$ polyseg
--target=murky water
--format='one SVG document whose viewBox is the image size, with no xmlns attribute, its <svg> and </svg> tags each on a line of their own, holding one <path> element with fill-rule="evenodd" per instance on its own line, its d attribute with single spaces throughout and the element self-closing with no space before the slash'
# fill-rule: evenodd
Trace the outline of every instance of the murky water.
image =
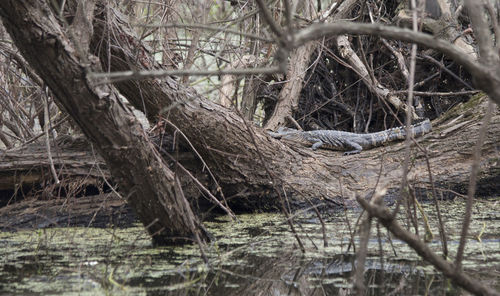
<svg viewBox="0 0 500 296">
<path fill-rule="evenodd" d="M 205 224 L 217 240 L 204 248 L 210 261 L 208 266 L 200 258 L 198 246 L 152 248 L 150 240 L 140 226 L 124 229 L 60 228 L 12 233 L 0 233 L 0 295 L 216 295 L 348 295 L 351 291 L 351 278 L 355 261 L 354 250 L 350 245 L 351 233 L 360 212 L 351 210 L 325 216 L 328 247 L 324 247 L 321 225 L 316 217 L 310 214 L 297 215 L 293 221 L 307 252 L 302 253 L 283 216 L 276 214 L 238 215 L 239 222 L 230 222 L 225 216 Z M 380 226 L 381 244 L 377 238 L 377 229 L 374 225 L 369 246 L 369 256 L 366 263 L 365 281 L 370 295 L 445 295 L 457 295 L 463 293 L 426 263 L 400 241 L 390 238 L 384 228 Z M 500 200 L 476 202 L 463 266 L 473 276 L 500 290 Z M 450 254 L 453 260 L 458 245 L 464 202 L 443 202 L 442 207 L 448 235 Z M 441 247 L 432 205 L 424 205 L 433 236 L 429 233 L 429 247 L 440 252 Z M 418 228 L 422 238 L 425 234 L 424 223 Z M 380 257 L 380 244 L 384 255 Z M 353 242 L 359 243 L 356 234 Z"/>
</svg>

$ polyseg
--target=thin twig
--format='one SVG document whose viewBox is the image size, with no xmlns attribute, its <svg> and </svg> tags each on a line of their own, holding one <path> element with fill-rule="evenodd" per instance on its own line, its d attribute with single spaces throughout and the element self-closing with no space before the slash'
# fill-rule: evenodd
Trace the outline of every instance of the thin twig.
<svg viewBox="0 0 500 296">
<path fill-rule="evenodd" d="M 434 205 L 435 205 L 437 215 L 439 227 L 438 226 L 443 252 L 443 257 L 446 258 L 448 257 L 448 251 L 446 235 L 445 229 L 445 225 L 443 220 L 441 214 L 439 203 L 437 196 L 437 192 L 434 183 L 430 163 L 428 152 L 426 148 L 422 148 L 425 154 L 425 160 L 426 162 L 427 170 L 429 177 L 429 181 L 431 185 L 432 192 Z"/>
<path fill-rule="evenodd" d="M 174 27 L 179 28 L 184 28 L 201 29 L 218 32 L 230 33 L 262 41 L 271 43 L 275 41 L 274 39 L 265 38 L 265 37 L 254 34 L 244 32 L 221 27 L 204 24 L 196 24 L 174 23 L 165 23 L 163 24 L 134 24 L 134 26 L 148 28 L 170 28 Z"/>
<path fill-rule="evenodd" d="M 481 91 L 479 90 L 470 90 L 472 91 L 468 91 L 448 92 L 431 92 L 417 91 L 413 91 L 414 96 L 415 95 L 422 96 L 441 96 L 439 97 L 454 96 L 473 95 L 478 93 Z M 394 91 L 391 93 L 396 94 L 406 94 L 410 91 L 406 90 L 400 90 L 398 91 Z"/>
<path fill-rule="evenodd" d="M 39 134 L 26 141 L 22 143 L 21 147 L 27 146 L 29 144 L 35 141 L 46 134 L 43 132 Z M 66 115 L 54 124 L 50 126 L 49 131 L 49 132 L 51 131 L 66 121 L 69 117 L 69 115 Z"/>
<path fill-rule="evenodd" d="M 460 82 L 468 88 L 472 90 L 474 90 L 474 87 L 472 86 L 454 73 L 446 67 L 443 63 L 438 61 L 432 57 L 424 54 L 425 55 L 422 55 L 423 58 L 433 63 L 439 67 L 444 71 L 454 78 Z"/>
<path fill-rule="evenodd" d="M 274 20 L 269 10 L 263 0 L 256 0 L 256 1 L 265 20 L 268 24 L 269 25 L 272 32 L 279 38 L 283 37 L 283 33 L 277 24 Z"/>
<path fill-rule="evenodd" d="M 255 132 L 248 122 L 236 107 L 235 111 L 240 117 L 245 125 L 249 135 L 258 155 L 259 159 L 263 166 L 267 174 L 271 180 L 272 186 L 275 191 L 278 195 L 281 205 L 283 213 L 285 216 L 288 224 L 297 242 L 302 253 L 305 253 L 305 248 L 301 240 L 296 231 L 292 221 L 289 213 L 285 205 L 285 201 L 277 184 L 277 179 L 269 167 L 267 161 L 265 161 L 264 157 L 260 150 L 255 137 Z"/>
<path fill-rule="evenodd" d="M 430 247 L 418 237 L 412 233 L 404 229 L 392 216 L 391 212 L 385 206 L 373 204 L 356 195 L 356 198 L 362 207 L 374 217 L 396 237 L 404 241 L 413 249 L 425 260 L 429 262 L 446 276 L 453 280 L 457 285 L 474 294 L 479 295 L 500 295 L 500 293 L 496 291 L 492 288 L 484 284 L 480 281 L 471 277 L 455 267 L 454 265 L 432 251 Z"/>
<path fill-rule="evenodd" d="M 164 153 L 169 159 L 175 162 L 178 167 L 179 168 L 193 180 L 200 189 L 204 192 L 223 210 L 234 220 L 236 220 L 236 217 L 229 207 L 224 206 L 203 184 L 194 176 L 193 176 L 189 170 L 188 170 L 183 166 L 172 156 L 168 153 Z M 226 204 L 227 206 L 227 201 L 225 200 L 224 200 Z M 215 179 L 214 182 L 218 182 Z"/>
<path fill-rule="evenodd" d="M 222 208 L 232 219 L 236 219 L 236 217 L 232 211 L 231 211 L 222 191 L 220 186 L 217 180 L 207 164 L 206 163 L 203 158 L 198 152 L 194 146 L 189 140 L 187 136 L 175 125 L 167 119 L 162 119 L 167 123 L 175 129 L 187 142 L 192 150 L 198 158 L 202 163 L 204 168 L 206 168 L 210 176 L 214 182 L 216 186 L 217 190 L 220 194 L 225 204 L 225 208 L 207 189 L 186 170 L 182 167 L 184 170 L 184 172 L 188 172 L 188 175 L 193 178 L 198 185 L 213 199 L 218 205 L 222 207 Z M 166 154 L 169 156 L 171 155 Z"/>
<path fill-rule="evenodd" d="M 485 116 L 484 116 L 482 125 L 479 131 L 479 136 L 473 152 L 473 162 L 471 168 L 471 173 L 468 188 L 468 194 L 466 206 L 466 210 L 463 222 L 462 227 L 460 242 L 457 252 L 455 263 L 458 270 L 460 270 L 464 251 L 466 242 L 466 238 L 470 223 L 472 212 L 472 207 L 476 188 L 477 176 L 479 171 L 481 152 L 482 147 L 486 136 L 487 128 L 493 113 L 494 106 L 492 100 L 489 100 L 488 105 Z"/>
<path fill-rule="evenodd" d="M 408 83 L 408 95 L 406 113 L 406 133 L 407 135 L 405 141 L 405 155 L 403 165 L 402 178 L 399 192 L 401 196 L 398 199 L 392 215 L 395 217 L 399 211 L 400 205 L 404 199 L 407 203 L 407 211 L 408 219 L 411 217 L 410 213 L 408 193 L 408 176 L 410 157 L 411 151 L 410 151 L 412 139 L 413 137 L 411 132 L 412 116 L 411 107 L 413 104 L 413 90 L 415 78 L 416 58 L 417 44 L 413 43 L 411 49 L 409 74 Z M 413 19 L 413 31 L 418 32 L 417 21 L 417 12 L 415 0 L 411 0 L 411 4 L 413 9 L 412 15 Z"/>
<path fill-rule="evenodd" d="M 281 73 L 281 67 L 263 67 L 261 68 L 235 69 L 223 70 L 151 70 L 129 71 L 121 71 L 105 73 L 91 72 L 87 74 L 88 79 L 93 80 L 96 85 L 120 82 L 128 80 L 140 80 L 152 78 L 158 78 L 170 76 L 183 76 L 187 75 L 196 76 L 211 76 L 234 75 L 247 75 L 270 74 Z"/>
<path fill-rule="evenodd" d="M 194 234 L 194 239 L 197 243 L 199 247 L 202 259 L 204 260 L 205 264 L 208 264 L 208 258 L 204 250 L 204 245 L 200 237 L 199 232 L 200 229 L 206 232 L 206 229 L 201 224 L 197 225 L 195 225 L 195 220 L 192 215 L 188 214 L 185 214 L 188 218 L 191 229 L 191 230 Z M 178 192 L 183 202 L 185 203 L 184 208 L 190 208 L 189 203 L 186 198 L 182 189 L 182 187 L 178 178 L 174 178 L 174 184 L 179 188 Z"/>
<path fill-rule="evenodd" d="M 55 181 L 55 184 L 60 184 L 54 165 L 53 159 L 52 157 L 50 145 L 49 126 L 49 115 L 48 100 L 45 96 L 44 100 L 44 119 L 45 123 L 44 125 L 45 137 L 45 142 L 50 166 L 50 170 L 53 177 Z"/>
</svg>

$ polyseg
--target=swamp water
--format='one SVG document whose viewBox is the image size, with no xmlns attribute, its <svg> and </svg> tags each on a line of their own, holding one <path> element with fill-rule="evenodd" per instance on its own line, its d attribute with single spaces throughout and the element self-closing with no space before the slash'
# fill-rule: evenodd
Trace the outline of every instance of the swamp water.
<svg viewBox="0 0 500 296">
<path fill-rule="evenodd" d="M 328 247 L 324 247 L 321 225 L 316 217 L 310 214 L 296 215 L 294 219 L 295 228 L 307 251 L 303 255 L 282 214 L 260 214 L 238 215 L 238 222 L 229 222 L 228 217 L 220 217 L 205 224 L 217 241 L 204 248 L 210 264 L 204 264 L 197 245 L 177 247 L 152 247 L 151 242 L 141 226 L 121 229 L 73 228 L 56 228 L 12 233 L 0 232 L 0 295 L 255 295 L 348 295 L 352 293 L 351 278 L 355 261 L 353 247 L 349 247 L 350 229 L 354 226 L 361 211 L 349 210 L 322 216 L 325 221 Z M 380 226 L 381 244 L 377 238 L 377 226 L 373 223 L 365 274 L 368 295 L 435 295 L 461 295 L 465 294 L 396 238 L 388 238 L 387 231 Z M 476 201 L 463 266 L 469 274 L 500 290 L 500 200 Z M 452 259 L 457 249 L 464 209 L 464 201 L 441 202 L 448 238 L 448 246 Z M 433 204 L 424 204 L 424 208 L 434 237 L 427 244 L 434 250 L 441 251 Z M 418 228 L 423 238 L 425 231 L 422 223 Z M 354 238 L 356 246 L 359 242 L 357 234 Z M 379 257 L 381 245 L 383 249 L 383 257 Z"/>
</svg>

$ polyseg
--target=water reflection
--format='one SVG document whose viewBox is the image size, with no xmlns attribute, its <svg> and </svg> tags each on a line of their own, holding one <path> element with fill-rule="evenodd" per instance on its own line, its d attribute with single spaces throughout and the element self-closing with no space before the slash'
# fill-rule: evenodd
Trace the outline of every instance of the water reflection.
<svg viewBox="0 0 500 296">
<path fill-rule="evenodd" d="M 302 254 L 283 217 L 277 214 L 239 215 L 239 222 L 228 222 L 224 216 L 206 224 L 207 228 L 218 238 L 216 242 L 207 247 L 210 264 L 206 265 L 200 260 L 197 246 L 153 248 L 149 239 L 141 227 L 121 229 L 63 228 L 0 234 L 0 295 L 44 294 L 65 295 L 240 295 L 351 295 L 351 278 L 355 264 L 354 249 L 349 244 L 351 235 L 345 219 L 350 220 L 353 226 L 360 212 L 350 211 L 346 219 L 343 212 L 331 215 L 327 220 L 326 228 L 328 247 L 323 247 L 322 232 L 314 216 L 304 215 L 295 220 L 300 237 L 306 248 L 306 253 Z M 431 267 L 424 262 L 401 242 L 390 238 L 386 232 L 382 231 L 381 243 L 383 250 L 381 259 L 378 240 L 373 233 L 369 245 L 369 256 L 366 263 L 365 281 L 368 295 L 453 295 L 461 293 Z M 497 288 L 499 275 L 493 272 L 500 269 L 500 210 L 497 202 L 484 202 L 476 205 L 464 268 Z M 454 203 L 444 203 L 450 251 L 453 255 L 457 246 L 459 228 L 456 224 L 461 222 L 461 205 Z M 428 244 L 436 251 L 440 251 L 440 241 L 434 240 Z M 481 233 L 481 242 L 474 237 Z M 430 214 L 429 221 L 436 221 Z"/>
</svg>

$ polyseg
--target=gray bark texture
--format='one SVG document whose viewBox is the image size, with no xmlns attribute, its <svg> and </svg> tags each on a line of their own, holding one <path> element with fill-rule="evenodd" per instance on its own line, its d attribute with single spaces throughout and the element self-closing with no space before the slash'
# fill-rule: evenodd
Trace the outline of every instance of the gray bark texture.
<svg viewBox="0 0 500 296">
<path fill-rule="evenodd" d="M 112 175 L 138 216 L 144 224 L 156 243 L 184 242 L 194 239 L 207 239 L 204 229 L 194 216 L 173 173 L 166 166 L 160 156 L 146 136 L 144 130 L 132 113 L 120 102 L 116 88 L 105 85 L 97 85 L 86 78 L 86 73 L 93 71 L 101 71 L 100 63 L 95 57 L 87 54 L 85 32 L 92 33 L 92 27 L 80 26 L 81 35 L 71 34 L 71 28 L 63 29 L 59 20 L 45 1 L 39 0 L 27 1 L 1 1 L 0 6 L 0 15 L 4 25 L 24 57 L 52 91 L 59 106 L 69 114 L 95 146 L 108 165 Z"/>
</svg>

